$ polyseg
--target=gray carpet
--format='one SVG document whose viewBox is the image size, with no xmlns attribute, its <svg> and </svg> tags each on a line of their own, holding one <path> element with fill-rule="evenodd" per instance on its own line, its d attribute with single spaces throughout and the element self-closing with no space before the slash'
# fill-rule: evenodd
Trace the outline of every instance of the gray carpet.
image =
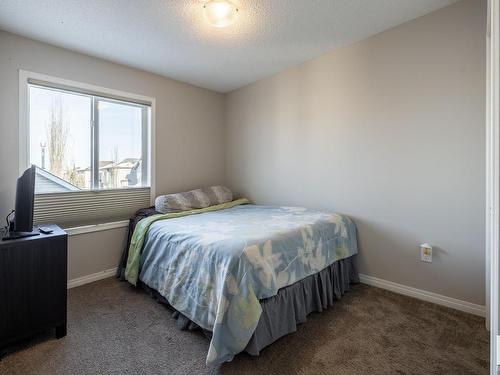
<svg viewBox="0 0 500 375">
<path fill-rule="evenodd" d="M 114 279 L 109 279 L 69 290 L 68 336 L 60 340 L 45 334 L 10 349 L 0 363 L 0 374 L 240 374 L 488 374 L 489 338 L 484 326 L 484 319 L 361 284 L 357 285 L 330 309 L 320 314 L 313 313 L 297 332 L 281 339 L 263 351 L 259 358 L 240 353 L 233 362 L 209 368 L 204 363 L 209 341 L 200 333 L 177 330 L 169 310 L 154 301 L 146 294 Z"/>
</svg>

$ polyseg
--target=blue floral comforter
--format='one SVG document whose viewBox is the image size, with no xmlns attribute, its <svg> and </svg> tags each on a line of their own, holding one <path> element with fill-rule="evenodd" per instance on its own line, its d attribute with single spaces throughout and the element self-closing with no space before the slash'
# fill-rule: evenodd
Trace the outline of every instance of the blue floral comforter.
<svg viewBox="0 0 500 375">
<path fill-rule="evenodd" d="M 217 211 L 157 221 L 150 226 L 145 238 L 140 261 L 140 280 L 163 295 L 174 308 L 205 329 L 213 332 L 206 364 L 229 361 L 246 347 L 258 323 L 261 313 L 259 300 L 276 295 L 279 290 L 323 269 L 336 261 L 357 254 L 356 226 L 348 217 L 332 213 L 309 210 L 303 208 L 263 206 L 248 204 Z"/>
</svg>

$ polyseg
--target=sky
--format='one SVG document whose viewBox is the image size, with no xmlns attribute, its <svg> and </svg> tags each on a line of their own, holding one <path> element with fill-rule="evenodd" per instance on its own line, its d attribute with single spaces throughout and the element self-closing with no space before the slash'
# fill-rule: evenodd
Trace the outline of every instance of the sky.
<svg viewBox="0 0 500 375">
<path fill-rule="evenodd" d="M 64 113 L 64 119 L 68 129 L 65 164 L 69 167 L 89 167 L 91 158 L 91 98 L 85 95 L 66 93 L 38 87 L 30 86 L 30 162 L 41 167 L 41 143 L 47 144 L 47 132 L 51 110 L 53 103 L 60 98 Z M 99 159 L 113 161 L 115 150 L 117 149 L 118 161 L 128 158 L 141 158 L 142 146 L 142 116 L 141 107 L 100 100 L 99 105 L 99 132 L 100 138 Z M 49 168 L 48 148 L 46 154 L 46 168 Z"/>
</svg>

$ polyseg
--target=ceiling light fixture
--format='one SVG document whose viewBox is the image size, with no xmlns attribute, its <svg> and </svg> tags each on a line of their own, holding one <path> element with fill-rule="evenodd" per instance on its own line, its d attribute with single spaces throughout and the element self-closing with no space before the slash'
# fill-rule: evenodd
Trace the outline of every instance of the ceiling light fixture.
<svg viewBox="0 0 500 375">
<path fill-rule="evenodd" d="M 210 0 L 204 4 L 204 12 L 206 20 L 214 27 L 223 28 L 228 26 L 234 22 L 236 18 L 238 13 L 238 9 L 235 4 L 228 0 Z"/>
</svg>

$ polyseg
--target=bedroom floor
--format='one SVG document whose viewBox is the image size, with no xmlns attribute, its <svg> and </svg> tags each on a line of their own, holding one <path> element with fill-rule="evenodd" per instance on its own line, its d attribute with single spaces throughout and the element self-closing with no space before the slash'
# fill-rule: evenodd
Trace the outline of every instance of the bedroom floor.
<svg viewBox="0 0 500 375">
<path fill-rule="evenodd" d="M 300 326 L 298 332 L 283 338 L 264 350 L 257 359 L 245 354 L 236 357 L 233 362 L 216 367 L 207 367 L 204 362 L 209 343 L 201 333 L 178 331 L 168 309 L 154 301 L 145 293 L 112 278 L 69 290 L 68 298 L 68 336 L 58 341 L 47 333 L 9 350 L 0 363 L 1 374 L 262 374 L 483 374 L 488 374 L 489 336 L 484 326 L 484 319 L 361 284 L 357 285 L 332 307 L 322 314 L 310 314 L 307 323 Z"/>
</svg>

